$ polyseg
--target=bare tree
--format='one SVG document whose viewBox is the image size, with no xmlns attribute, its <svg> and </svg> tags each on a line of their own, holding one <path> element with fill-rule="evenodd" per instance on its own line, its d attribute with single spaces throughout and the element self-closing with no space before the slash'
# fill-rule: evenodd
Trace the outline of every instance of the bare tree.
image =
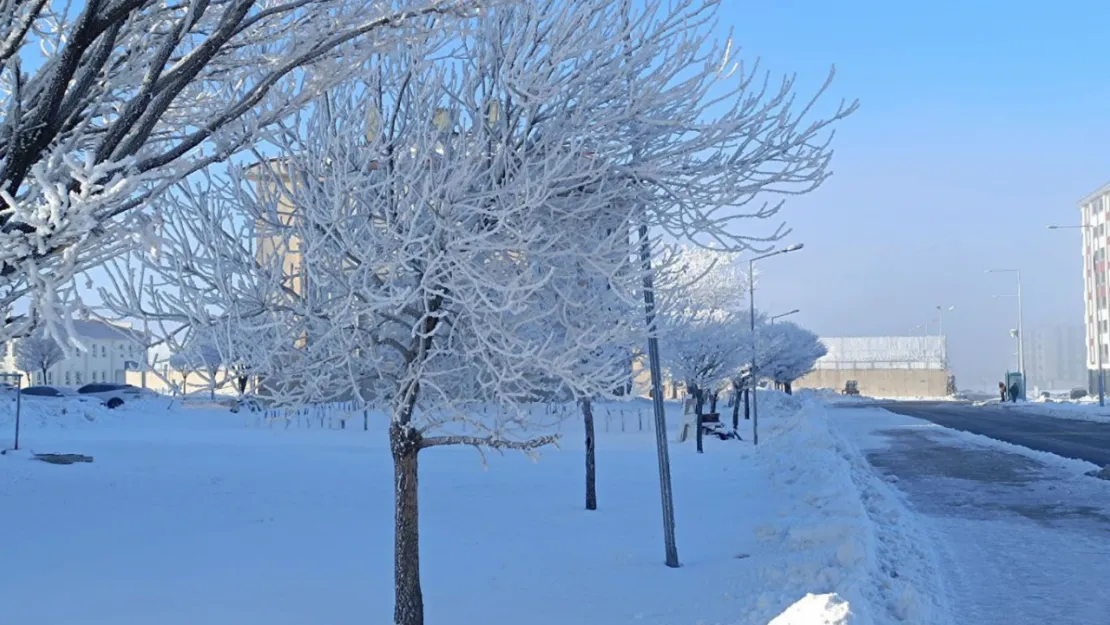
<svg viewBox="0 0 1110 625">
<path fill-rule="evenodd" d="M 39 333 L 19 340 L 15 350 L 16 366 L 21 371 L 40 373 L 40 384 L 48 384 L 48 370 L 65 359 L 65 353 L 56 340 Z"/>
<path fill-rule="evenodd" d="M 126 245 L 148 237 L 161 218 L 138 210 L 179 180 L 242 149 L 265 129 L 342 79 L 372 53 L 396 46 L 399 26 L 439 32 L 442 19 L 462 14 L 477 3 L 469 0 L 249 0 L 158 2 L 139 0 L 90 0 L 80 3 L 33 0 L 0 0 L 0 255 L 0 308 L 27 298 L 47 327 L 61 325 L 75 306 L 73 290 L 64 288 L 75 274 L 119 252 Z M 28 329 L 26 318 L 0 323 L 0 339 Z"/>
</svg>

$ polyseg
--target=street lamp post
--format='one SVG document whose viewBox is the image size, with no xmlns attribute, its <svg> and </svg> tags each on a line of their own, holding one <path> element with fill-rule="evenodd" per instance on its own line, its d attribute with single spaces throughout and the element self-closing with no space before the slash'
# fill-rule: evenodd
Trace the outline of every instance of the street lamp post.
<svg viewBox="0 0 1110 625">
<path fill-rule="evenodd" d="M 749 391 L 752 399 L 753 444 L 758 446 L 758 428 L 757 387 L 758 383 L 757 354 L 757 340 L 755 328 L 754 281 L 754 263 L 759 260 L 782 254 L 799 250 L 803 248 L 805 244 L 797 243 L 780 250 L 757 256 L 749 260 L 749 272 L 748 276 L 749 286 L 750 320 L 750 327 L 752 344 L 751 383 L 752 387 Z"/>
<path fill-rule="evenodd" d="M 1098 273 L 1096 264 L 1094 227 L 1091 223 L 1074 226 L 1067 226 L 1049 225 L 1048 229 L 1056 230 L 1065 229 L 1080 229 L 1085 233 L 1090 232 L 1091 236 L 1090 251 L 1091 249 L 1092 291 L 1094 295 L 1095 311 L 1094 323 L 1096 360 L 1098 371 L 1097 382 L 1100 408 L 1105 406 L 1105 389 L 1102 352 L 1102 331 L 1098 320 L 1099 299 L 1097 277 Z"/>
<path fill-rule="evenodd" d="M 770 317 L 770 323 L 772 324 L 778 319 L 786 317 L 800 312 L 800 309 L 795 309 L 788 312 L 777 315 Z"/>
<path fill-rule="evenodd" d="M 1024 347 L 1023 313 L 1022 296 L 1022 288 L 1021 283 L 1020 270 L 1016 269 L 989 269 L 987 273 L 1011 273 L 1015 274 L 1017 283 L 1017 291 L 1018 321 L 1017 333 L 1018 347 L 1018 366 L 1022 379 L 1023 390 L 1027 383 L 1025 370 Z"/>
<path fill-rule="evenodd" d="M 939 317 L 938 328 L 938 336 L 944 337 L 944 329 L 943 323 L 945 310 L 950 312 L 954 310 L 955 306 L 949 306 L 946 308 L 940 305 L 935 308 L 938 310 Z"/>
<path fill-rule="evenodd" d="M 944 333 L 944 327 L 943 322 L 944 318 L 944 314 L 946 310 L 950 312 L 954 310 L 955 306 L 950 306 L 946 307 L 939 305 L 936 307 L 939 316 L 938 325 L 938 334 L 943 346 L 943 365 L 948 372 L 947 345 L 947 339 Z"/>
</svg>

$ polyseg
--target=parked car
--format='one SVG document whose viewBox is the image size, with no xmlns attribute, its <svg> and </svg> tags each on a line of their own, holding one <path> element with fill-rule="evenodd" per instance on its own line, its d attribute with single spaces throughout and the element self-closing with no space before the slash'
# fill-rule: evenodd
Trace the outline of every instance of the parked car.
<svg viewBox="0 0 1110 625">
<path fill-rule="evenodd" d="M 858 382 L 855 380 L 849 380 L 845 382 L 845 386 L 842 392 L 845 395 L 853 395 L 851 396 L 859 395 Z"/>
<path fill-rule="evenodd" d="M 72 390 L 58 387 L 41 385 L 43 386 L 32 386 L 26 387 L 20 390 L 20 394 L 24 396 L 56 398 L 62 398 L 73 397 L 76 395 Z"/>
<path fill-rule="evenodd" d="M 126 401 L 133 401 L 154 396 L 153 392 L 127 384 L 103 383 L 91 383 L 77 389 L 77 393 L 82 396 L 94 397 L 101 400 L 106 407 L 113 409 L 123 405 Z"/>
</svg>

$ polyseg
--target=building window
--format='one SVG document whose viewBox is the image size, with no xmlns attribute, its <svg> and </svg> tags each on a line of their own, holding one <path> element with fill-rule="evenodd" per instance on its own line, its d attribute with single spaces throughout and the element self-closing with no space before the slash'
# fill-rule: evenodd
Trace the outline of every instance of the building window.
<svg viewBox="0 0 1110 625">
<path fill-rule="evenodd" d="M 75 372 L 74 377 L 74 382 L 77 386 L 82 384 L 82 376 L 80 372 Z"/>
<path fill-rule="evenodd" d="M 90 374 L 90 382 L 93 383 L 97 382 L 97 376 L 96 371 L 92 371 Z"/>
<path fill-rule="evenodd" d="M 49 373 L 48 371 L 46 379 L 47 384 L 52 384 L 53 382 L 53 375 L 50 371 Z"/>
<path fill-rule="evenodd" d="M 71 384 L 71 372 L 67 371 L 64 374 L 64 382 L 67 386 Z"/>
<path fill-rule="evenodd" d="M 107 350 L 106 346 L 102 345 L 101 348 L 101 356 L 103 357 L 107 357 Z"/>
</svg>

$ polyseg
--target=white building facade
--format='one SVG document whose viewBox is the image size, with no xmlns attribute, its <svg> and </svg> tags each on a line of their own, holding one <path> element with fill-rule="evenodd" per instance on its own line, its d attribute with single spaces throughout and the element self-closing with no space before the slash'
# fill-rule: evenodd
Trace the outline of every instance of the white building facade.
<svg viewBox="0 0 1110 625">
<path fill-rule="evenodd" d="M 1110 363 L 1110 342 L 1107 337 L 1110 332 L 1110 313 L 1107 295 L 1107 247 L 1108 235 L 1107 216 L 1110 209 L 1110 183 L 1081 200 L 1079 206 L 1083 227 L 1083 260 L 1085 313 L 1084 320 L 1086 340 L 1086 360 L 1088 375 L 1088 387 L 1091 393 L 1097 392 L 1098 382 L 1099 352 L 1104 371 Z M 1105 382 L 1110 386 L 1110 377 Z"/>
<path fill-rule="evenodd" d="M 16 356 L 19 338 L 0 345 L 0 373 L 24 373 L 23 385 L 51 385 L 65 387 L 76 387 L 95 382 L 126 383 L 128 371 L 141 369 L 147 358 L 142 334 L 127 327 L 96 321 L 75 320 L 73 324 L 80 341 L 87 349 L 65 359 L 49 368 L 44 381 L 40 371 L 19 371 Z"/>
</svg>

